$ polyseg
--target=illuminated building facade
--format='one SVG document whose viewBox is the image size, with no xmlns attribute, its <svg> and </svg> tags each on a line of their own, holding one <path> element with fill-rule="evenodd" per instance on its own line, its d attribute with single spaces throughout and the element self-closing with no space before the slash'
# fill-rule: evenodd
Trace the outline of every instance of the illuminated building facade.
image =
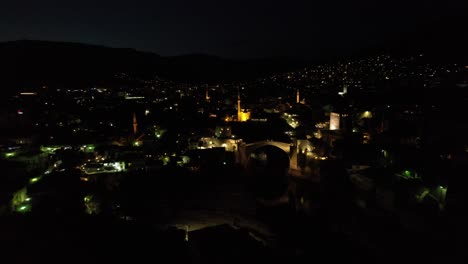
<svg viewBox="0 0 468 264">
<path fill-rule="evenodd" d="M 372 118 L 373 116 L 372 112 L 368 111 L 364 111 L 361 115 L 360 117 L 361 119 L 364 118 Z"/>
<path fill-rule="evenodd" d="M 240 110 L 242 111 L 238 112 L 238 121 L 240 122 L 244 122 L 250 120 L 251 114 L 251 112 L 247 110 Z"/>
<path fill-rule="evenodd" d="M 243 142 L 242 141 L 241 139 L 223 139 L 212 137 L 204 137 L 202 138 L 201 138 L 199 143 L 196 147 L 198 149 L 205 149 L 220 148 L 224 148 L 226 152 L 227 151 L 232 152 L 237 151 L 239 143 Z M 195 146 L 191 147 L 195 148 Z"/>
<path fill-rule="evenodd" d="M 339 130 L 340 128 L 340 114 L 338 113 L 331 112 L 330 115 L 330 130 Z"/>
<path fill-rule="evenodd" d="M 110 173 L 114 173 L 121 172 L 125 171 L 125 163 L 123 162 L 103 162 L 101 163 L 89 163 L 85 164 L 80 167 L 81 171 L 86 174 L 95 174 Z"/>
</svg>

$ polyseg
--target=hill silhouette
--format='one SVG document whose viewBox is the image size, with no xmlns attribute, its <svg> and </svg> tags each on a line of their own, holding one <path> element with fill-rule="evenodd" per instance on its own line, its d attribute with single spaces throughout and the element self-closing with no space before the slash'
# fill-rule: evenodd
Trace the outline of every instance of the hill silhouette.
<svg viewBox="0 0 468 264">
<path fill-rule="evenodd" d="M 194 82 L 219 82 L 224 81 L 247 80 L 276 72 L 282 72 L 302 67 L 307 63 L 281 58 L 246 60 L 235 60 L 200 54 L 166 57 L 160 56 L 153 53 L 124 48 L 112 48 L 87 44 L 26 40 L 0 43 L 0 68 L 2 80 L 1 84 L 6 87 L 21 87 L 46 85 L 73 86 L 108 84 L 116 83 L 116 74 L 124 72 L 140 78 L 150 78 L 156 76 L 173 81 Z"/>
</svg>

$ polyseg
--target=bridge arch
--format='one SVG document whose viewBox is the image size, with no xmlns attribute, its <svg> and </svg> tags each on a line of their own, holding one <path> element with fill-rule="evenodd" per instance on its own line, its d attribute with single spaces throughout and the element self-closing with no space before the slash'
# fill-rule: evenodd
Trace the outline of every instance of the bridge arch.
<svg viewBox="0 0 468 264">
<path fill-rule="evenodd" d="M 289 168 L 291 170 L 297 170 L 297 151 L 294 145 L 290 143 L 275 141 L 265 140 L 267 141 L 262 141 L 246 144 L 241 144 L 238 149 L 238 162 L 245 168 L 247 167 L 250 157 L 256 150 L 262 147 L 267 146 L 273 146 L 278 148 L 285 152 L 288 155 L 290 163 Z"/>
</svg>

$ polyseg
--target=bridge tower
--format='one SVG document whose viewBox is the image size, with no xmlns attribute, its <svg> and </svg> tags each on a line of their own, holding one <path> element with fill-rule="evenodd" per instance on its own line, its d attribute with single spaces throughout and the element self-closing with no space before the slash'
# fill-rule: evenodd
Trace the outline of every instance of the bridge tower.
<svg viewBox="0 0 468 264">
<path fill-rule="evenodd" d="M 211 99 L 209 95 L 209 89 L 207 86 L 205 93 L 205 100 L 208 102 L 210 102 L 210 98 Z"/>
<path fill-rule="evenodd" d="M 298 169 L 297 154 L 298 150 L 297 145 L 297 140 L 296 138 L 290 147 L 289 155 L 290 159 L 290 169 Z"/>
</svg>

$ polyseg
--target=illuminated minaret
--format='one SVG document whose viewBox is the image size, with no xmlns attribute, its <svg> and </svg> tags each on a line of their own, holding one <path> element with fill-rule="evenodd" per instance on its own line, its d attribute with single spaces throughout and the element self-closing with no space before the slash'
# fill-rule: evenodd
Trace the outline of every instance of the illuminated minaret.
<svg viewBox="0 0 468 264">
<path fill-rule="evenodd" d="M 238 91 L 237 107 L 237 118 L 240 123 L 242 120 L 241 109 L 241 105 L 240 92 Z"/>
<path fill-rule="evenodd" d="M 133 132 L 136 136 L 137 132 L 137 125 L 138 127 L 135 111 L 133 114 Z"/>
<path fill-rule="evenodd" d="M 299 104 L 300 102 L 300 93 L 298 88 L 296 91 L 296 103 Z"/>
<path fill-rule="evenodd" d="M 208 88 L 206 88 L 205 99 L 205 100 L 209 102 L 210 100 Z"/>
</svg>

